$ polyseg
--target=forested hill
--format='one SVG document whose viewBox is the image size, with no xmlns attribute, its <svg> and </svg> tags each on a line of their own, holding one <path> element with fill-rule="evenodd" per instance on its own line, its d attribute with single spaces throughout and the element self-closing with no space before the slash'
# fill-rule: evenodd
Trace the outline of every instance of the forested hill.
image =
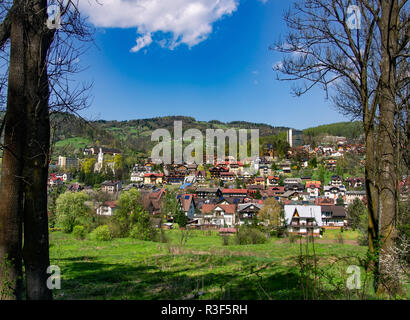
<svg viewBox="0 0 410 320">
<path fill-rule="evenodd" d="M 259 129 L 261 147 L 266 144 L 272 144 L 276 145 L 275 141 L 280 144 L 277 140 L 286 141 L 286 133 L 287 127 L 275 127 L 267 124 L 242 121 L 236 121 L 225 123 L 217 120 L 207 121 L 199 121 L 191 117 L 179 116 L 173 116 L 124 121 L 109 121 L 103 120 L 85 121 L 75 115 L 64 113 L 54 113 L 51 117 L 51 128 L 53 151 L 54 158 L 59 154 L 74 155 L 81 153 L 84 147 L 101 146 L 121 149 L 126 152 L 147 154 L 152 148 L 155 143 L 151 142 L 151 133 L 158 128 L 167 129 L 172 135 L 174 130 L 174 121 L 183 121 L 183 130 L 195 128 L 205 133 L 206 129 L 227 129 L 231 128 L 240 129 Z M 361 121 L 354 122 L 342 122 L 314 127 L 302 130 L 307 142 L 310 138 L 319 138 L 327 135 L 344 136 L 350 139 L 357 139 L 362 133 Z M 0 122 L 5 113 L 0 112 Z"/>
<path fill-rule="evenodd" d="M 115 148 L 119 148 L 124 151 L 146 153 L 151 150 L 155 143 L 151 141 L 151 135 L 154 130 L 159 129 L 167 129 L 172 135 L 174 131 L 174 121 L 182 121 L 183 131 L 190 129 L 198 129 L 205 134 L 206 129 L 259 129 L 260 137 L 270 137 L 286 131 L 288 127 L 274 127 L 268 124 L 237 121 L 226 123 L 217 120 L 207 121 L 198 121 L 192 117 L 178 116 L 170 116 L 145 119 L 122 121 L 115 121 L 99 120 L 86 122 L 73 115 L 67 114 L 56 114 L 51 118 L 54 147 L 54 156 L 59 153 L 70 154 L 75 154 L 80 152 L 84 147 L 99 146 L 103 146 Z"/>
<path fill-rule="evenodd" d="M 310 137 L 314 137 L 328 135 L 337 136 L 341 136 L 345 137 L 349 139 L 358 139 L 363 132 L 362 121 L 355 121 L 353 122 L 342 122 L 325 125 L 309 128 L 303 130 L 303 135 Z"/>
</svg>

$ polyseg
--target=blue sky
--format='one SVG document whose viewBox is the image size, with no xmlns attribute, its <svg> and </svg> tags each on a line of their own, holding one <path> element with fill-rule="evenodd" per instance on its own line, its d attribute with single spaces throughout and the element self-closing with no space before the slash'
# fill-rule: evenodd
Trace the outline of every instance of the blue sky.
<svg viewBox="0 0 410 320">
<path fill-rule="evenodd" d="M 81 60 L 82 65 L 89 67 L 77 80 L 94 81 L 92 105 L 83 114 L 91 119 L 126 120 L 171 115 L 184 115 L 194 117 L 198 120 L 219 120 L 225 122 L 239 120 L 266 123 L 277 126 L 288 126 L 300 129 L 322 124 L 348 120 L 338 113 L 326 99 L 323 91 L 317 89 L 300 98 L 293 97 L 290 92 L 292 83 L 277 81 L 271 66 L 280 60 L 280 55 L 268 49 L 286 29 L 281 16 L 291 1 L 268 0 L 264 3 L 260 0 L 223 0 L 230 5 L 236 3 L 233 11 L 220 17 L 208 12 L 202 24 L 193 19 L 191 31 L 189 17 L 183 22 L 185 28 L 179 35 L 180 25 L 163 26 L 160 18 L 151 25 L 145 22 L 146 17 L 118 16 L 121 20 L 104 20 L 104 11 L 99 16 L 90 10 L 90 21 L 97 26 L 94 45 Z M 174 0 L 172 11 L 178 2 L 182 5 L 196 0 Z M 128 4 L 145 2 L 153 0 L 127 0 Z M 120 7 L 125 0 L 110 0 Z M 206 30 L 202 33 L 194 33 L 198 30 Z M 204 2 L 216 0 L 199 0 Z M 212 31 L 205 31 L 210 27 Z"/>
</svg>

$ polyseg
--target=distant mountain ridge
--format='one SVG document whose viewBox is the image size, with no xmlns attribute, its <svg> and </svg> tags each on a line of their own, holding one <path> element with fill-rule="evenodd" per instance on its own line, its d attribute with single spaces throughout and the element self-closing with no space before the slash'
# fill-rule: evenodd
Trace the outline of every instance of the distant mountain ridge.
<svg viewBox="0 0 410 320">
<path fill-rule="evenodd" d="M 55 150 L 60 152 L 75 149 L 99 145 L 121 149 L 126 151 L 147 153 L 147 151 L 151 150 L 155 142 L 151 142 L 150 138 L 153 131 L 157 129 L 167 129 L 173 136 L 174 128 L 174 121 L 182 121 L 183 130 L 192 129 L 198 129 L 205 134 L 206 129 L 221 129 L 225 130 L 230 128 L 239 129 L 259 129 L 260 138 L 273 136 L 287 131 L 288 127 L 276 127 L 262 123 L 255 123 L 243 121 L 234 121 L 226 123 L 217 120 L 205 121 L 197 121 L 194 117 L 178 116 L 170 116 L 142 119 L 122 121 L 110 120 L 99 120 L 87 122 L 71 114 L 55 114 L 51 119 L 52 126 L 53 140 L 55 143 Z"/>
<path fill-rule="evenodd" d="M 183 130 L 192 129 L 198 129 L 205 134 L 206 129 L 221 129 L 225 130 L 230 128 L 239 129 L 259 129 L 260 141 L 261 144 L 268 144 L 271 139 L 275 136 L 280 135 L 281 139 L 286 139 L 286 131 L 290 128 L 285 126 L 277 127 L 262 123 L 256 123 L 244 121 L 234 121 L 225 123 L 217 120 L 205 121 L 199 121 L 192 117 L 182 116 L 170 116 L 131 120 L 124 121 L 110 120 L 97 120 L 87 122 L 72 114 L 60 113 L 58 114 L 53 114 L 51 118 L 52 130 L 52 140 L 54 143 L 54 154 L 59 153 L 77 153 L 82 149 L 86 147 L 97 146 L 103 146 L 121 149 L 126 152 L 137 152 L 146 153 L 150 151 L 156 142 L 151 142 L 151 135 L 154 130 L 159 129 L 167 129 L 173 136 L 174 126 L 174 121 L 182 121 Z M 357 121 L 355 122 L 342 122 L 314 127 L 303 130 L 303 135 L 307 137 L 316 137 L 322 135 L 327 135 L 344 136 L 350 139 L 359 137 L 362 132 L 361 127 L 361 122 Z"/>
</svg>

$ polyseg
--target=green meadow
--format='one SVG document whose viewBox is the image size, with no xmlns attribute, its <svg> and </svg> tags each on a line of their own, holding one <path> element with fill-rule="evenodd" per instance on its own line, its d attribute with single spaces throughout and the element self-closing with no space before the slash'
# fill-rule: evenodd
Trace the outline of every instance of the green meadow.
<svg viewBox="0 0 410 320">
<path fill-rule="evenodd" d="M 330 299 L 363 298 L 359 290 L 348 292 L 344 289 L 348 275 L 346 271 L 349 265 L 356 264 L 365 257 L 367 248 L 358 245 L 348 237 L 353 235 L 346 232 L 341 233 L 346 240 L 342 243 L 336 234 L 334 240 L 331 235 L 340 232 L 333 230 L 323 238 L 308 243 L 306 239 L 272 238 L 265 244 L 249 245 L 235 245 L 234 237 L 230 237 L 227 245 L 215 231 L 191 231 L 186 242 L 181 244 L 181 230 L 168 230 L 164 232 L 169 241 L 164 243 L 134 240 L 129 238 L 115 239 L 110 241 L 76 240 L 72 234 L 65 234 L 59 231 L 50 233 L 50 254 L 51 264 L 59 266 L 61 271 L 61 290 L 54 290 L 54 299 L 61 299 L 305 299 L 309 298 Z M 366 298 L 372 297 L 371 291 L 366 289 Z M 363 275 L 361 281 L 370 280 Z"/>
</svg>

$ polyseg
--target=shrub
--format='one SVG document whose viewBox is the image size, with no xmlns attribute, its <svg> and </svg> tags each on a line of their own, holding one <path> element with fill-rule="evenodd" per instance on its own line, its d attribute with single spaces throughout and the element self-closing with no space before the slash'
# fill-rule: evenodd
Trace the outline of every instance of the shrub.
<svg viewBox="0 0 410 320">
<path fill-rule="evenodd" d="M 90 208 L 86 205 L 86 201 L 90 198 L 84 193 L 77 193 L 67 192 L 60 195 L 56 202 L 56 221 L 58 226 L 62 228 L 63 232 L 67 233 L 71 233 L 75 225 L 86 225 L 92 222 Z"/>
<path fill-rule="evenodd" d="M 80 240 L 84 240 L 86 236 L 87 233 L 85 227 L 80 225 L 78 225 L 73 228 L 73 234 L 76 239 Z"/>
<path fill-rule="evenodd" d="M 287 228 L 285 227 L 278 227 L 270 232 L 270 235 L 273 237 L 283 238 L 287 236 L 288 234 Z"/>
<path fill-rule="evenodd" d="M 122 230 L 120 225 L 115 221 L 111 221 L 107 224 L 109 229 L 109 230 L 113 238 L 122 238 L 127 236 L 130 234 L 124 234 L 123 230 Z"/>
<path fill-rule="evenodd" d="M 109 229 L 108 225 L 104 225 L 97 227 L 91 234 L 91 235 L 94 240 L 101 241 L 107 241 L 112 240 L 112 235 Z"/>
<path fill-rule="evenodd" d="M 132 228 L 130 232 L 130 237 L 132 238 L 141 240 L 146 241 L 154 241 L 158 238 L 157 235 L 157 230 L 152 227 L 148 225 L 140 224 L 135 224 Z"/>
<path fill-rule="evenodd" d="M 242 245 L 253 244 L 261 244 L 266 243 L 267 239 L 266 235 L 258 229 L 246 226 L 239 229 L 239 230 L 236 235 L 235 240 L 236 244 Z"/>
</svg>

